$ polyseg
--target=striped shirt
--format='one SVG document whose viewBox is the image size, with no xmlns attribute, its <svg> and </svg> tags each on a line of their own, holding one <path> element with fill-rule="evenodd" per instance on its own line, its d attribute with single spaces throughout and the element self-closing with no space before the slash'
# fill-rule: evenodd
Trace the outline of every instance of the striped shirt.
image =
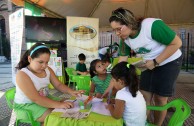
<svg viewBox="0 0 194 126">
<path fill-rule="evenodd" d="M 107 76 L 105 80 L 101 80 L 97 77 L 99 76 L 94 76 L 92 79 L 93 84 L 94 82 L 95 88 L 95 93 L 98 93 L 103 94 L 104 92 L 108 87 L 110 83 L 110 81 L 112 77 L 110 74 L 107 74 Z"/>
</svg>

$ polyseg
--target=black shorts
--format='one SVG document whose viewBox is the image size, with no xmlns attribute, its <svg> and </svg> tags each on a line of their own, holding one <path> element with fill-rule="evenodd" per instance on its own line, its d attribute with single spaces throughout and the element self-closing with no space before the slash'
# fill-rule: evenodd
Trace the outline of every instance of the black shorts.
<svg viewBox="0 0 194 126">
<path fill-rule="evenodd" d="M 157 67 L 152 70 L 147 70 L 143 72 L 142 73 L 140 79 L 140 89 L 146 91 L 159 95 L 165 97 L 169 97 L 174 95 L 175 86 L 176 82 L 176 80 L 180 71 L 181 66 L 182 62 L 182 56 L 181 56 L 175 60 L 168 63 L 162 66 Z"/>
</svg>

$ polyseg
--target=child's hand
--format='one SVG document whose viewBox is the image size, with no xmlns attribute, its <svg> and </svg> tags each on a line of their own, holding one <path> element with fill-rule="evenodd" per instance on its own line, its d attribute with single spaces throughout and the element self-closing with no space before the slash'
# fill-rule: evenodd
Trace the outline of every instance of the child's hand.
<svg viewBox="0 0 194 126">
<path fill-rule="evenodd" d="M 115 104 L 115 99 L 108 99 L 107 102 L 109 104 Z"/>
<path fill-rule="evenodd" d="M 104 106 L 106 107 L 104 108 L 108 109 L 109 108 L 108 105 L 110 104 Z"/>
<path fill-rule="evenodd" d="M 87 72 L 83 72 L 82 76 L 83 75 L 87 75 L 88 73 Z"/>
<path fill-rule="evenodd" d="M 77 97 L 83 96 L 81 95 L 85 93 L 85 91 L 83 90 L 79 90 L 77 91 L 73 91 L 72 90 L 71 95 Z"/>
<path fill-rule="evenodd" d="M 105 105 L 105 108 L 109 110 L 110 110 L 111 107 L 112 109 L 113 105 L 111 104 L 107 104 L 109 105 Z"/>
<path fill-rule="evenodd" d="M 96 93 L 95 97 L 100 98 L 102 97 L 102 94 L 98 93 Z"/>
<path fill-rule="evenodd" d="M 70 109 L 68 108 L 73 108 L 74 106 L 73 102 L 59 102 L 61 103 L 59 107 L 59 108 Z"/>
</svg>

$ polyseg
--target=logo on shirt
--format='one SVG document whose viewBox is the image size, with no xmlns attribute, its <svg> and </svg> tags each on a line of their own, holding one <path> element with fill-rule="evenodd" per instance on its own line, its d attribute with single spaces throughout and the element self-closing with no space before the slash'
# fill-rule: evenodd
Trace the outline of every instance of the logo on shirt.
<svg viewBox="0 0 194 126">
<path fill-rule="evenodd" d="M 134 50 L 137 54 L 145 54 L 150 52 L 152 50 L 147 49 L 143 47 L 141 47 Z"/>
<path fill-rule="evenodd" d="M 39 94 L 42 96 L 48 96 L 49 94 L 48 87 L 44 87 L 39 90 Z"/>
</svg>

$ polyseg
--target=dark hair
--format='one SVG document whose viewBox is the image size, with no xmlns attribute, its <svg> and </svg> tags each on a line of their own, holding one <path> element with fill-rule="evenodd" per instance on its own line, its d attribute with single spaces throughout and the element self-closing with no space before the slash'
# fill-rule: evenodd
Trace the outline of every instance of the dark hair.
<svg viewBox="0 0 194 126">
<path fill-rule="evenodd" d="M 30 63 L 28 61 L 28 57 L 30 54 L 32 59 L 37 58 L 42 54 L 46 53 L 49 54 L 50 54 L 50 52 L 49 48 L 47 48 L 44 44 L 38 43 L 35 44 L 28 50 L 24 53 L 19 62 L 16 68 L 17 69 L 19 70 L 23 68 L 28 66 Z M 45 48 L 40 48 L 36 50 L 33 50 L 37 47 L 39 46 L 45 46 Z"/>
<path fill-rule="evenodd" d="M 96 74 L 93 72 L 96 71 L 96 67 L 95 69 L 97 63 L 102 61 L 100 59 L 97 59 L 93 60 L 90 64 L 90 74 L 92 79 Z"/>
<path fill-rule="evenodd" d="M 109 21 L 110 23 L 114 21 L 118 22 L 122 25 L 131 26 L 132 30 L 140 30 L 141 24 L 141 23 L 144 18 L 140 17 L 142 18 L 136 18 L 133 13 L 129 10 L 125 9 L 121 7 L 117 9 L 113 11 L 112 10 L 112 14 L 110 18 L 109 17 Z"/>
<path fill-rule="evenodd" d="M 79 60 L 86 60 L 86 56 L 82 53 L 78 55 Z"/>
<path fill-rule="evenodd" d="M 102 60 L 100 60 L 104 63 L 108 62 L 111 63 L 111 56 L 110 58 L 109 54 L 105 54 L 104 58 Z"/>
<path fill-rule="evenodd" d="M 117 80 L 119 79 L 124 81 L 125 85 L 129 87 L 129 91 L 130 91 L 133 97 L 136 97 L 136 93 L 138 90 L 138 84 L 139 82 L 138 77 L 136 73 L 136 69 L 134 65 L 129 65 L 129 69 L 127 65 L 128 63 L 126 62 L 121 62 L 116 65 L 115 66 L 112 70 L 111 73 L 112 77 Z"/>
</svg>

